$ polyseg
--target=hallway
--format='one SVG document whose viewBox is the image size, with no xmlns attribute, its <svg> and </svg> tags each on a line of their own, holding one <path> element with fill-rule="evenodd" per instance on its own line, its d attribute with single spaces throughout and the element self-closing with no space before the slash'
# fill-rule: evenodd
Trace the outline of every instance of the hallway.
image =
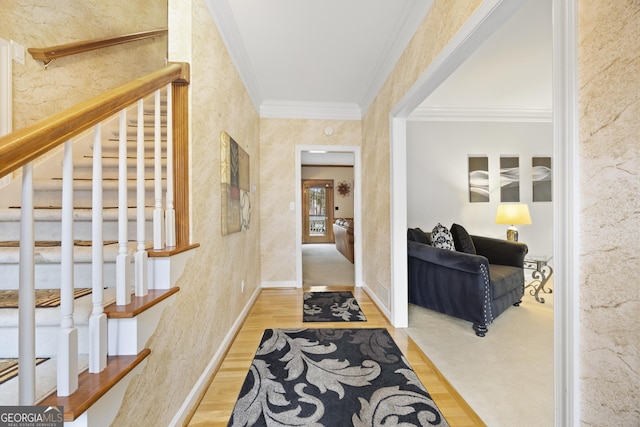
<svg viewBox="0 0 640 427">
<path fill-rule="evenodd" d="M 303 289 L 291 289 L 263 289 L 250 311 L 232 345 L 214 376 L 204 396 L 195 411 L 188 425 L 193 426 L 226 426 L 242 384 L 247 373 L 263 332 L 267 328 L 295 328 L 308 327 L 302 321 Z M 451 386 L 408 335 L 406 329 L 394 329 L 362 289 L 340 286 L 330 290 L 352 290 L 368 321 L 357 325 L 365 328 L 383 327 L 387 329 L 448 421 L 451 426 L 483 426 L 482 421 Z M 313 327 L 336 328 L 352 328 L 355 324 L 346 322 L 313 324 Z M 312 287 L 311 290 L 322 291 L 325 287 Z"/>
<path fill-rule="evenodd" d="M 335 244 L 302 244 L 303 287 L 316 286 L 354 286 L 355 282 L 355 269 L 353 264 L 337 250 Z"/>
</svg>

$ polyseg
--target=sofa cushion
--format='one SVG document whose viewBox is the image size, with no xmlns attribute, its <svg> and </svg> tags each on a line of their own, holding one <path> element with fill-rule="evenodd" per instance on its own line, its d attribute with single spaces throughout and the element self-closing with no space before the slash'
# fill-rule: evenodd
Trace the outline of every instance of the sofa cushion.
<svg viewBox="0 0 640 427">
<path fill-rule="evenodd" d="M 520 268 L 511 266 L 494 264 L 490 264 L 489 268 L 490 276 L 490 280 L 493 287 L 492 291 L 493 291 L 492 299 L 496 299 L 506 294 L 514 289 L 521 289 L 524 285 L 524 270 Z"/>
<path fill-rule="evenodd" d="M 451 250 L 455 250 L 455 247 L 451 233 L 446 227 L 439 223 L 432 229 L 431 238 L 432 246 L 439 248 Z"/>
<path fill-rule="evenodd" d="M 458 224 L 454 223 L 450 229 L 455 247 L 458 251 L 471 254 L 477 254 L 475 246 L 472 239 L 464 227 Z"/>
<path fill-rule="evenodd" d="M 408 231 L 407 237 L 409 241 L 415 241 L 415 242 L 429 245 L 431 244 L 429 236 L 422 230 L 419 228 L 409 228 Z"/>
</svg>

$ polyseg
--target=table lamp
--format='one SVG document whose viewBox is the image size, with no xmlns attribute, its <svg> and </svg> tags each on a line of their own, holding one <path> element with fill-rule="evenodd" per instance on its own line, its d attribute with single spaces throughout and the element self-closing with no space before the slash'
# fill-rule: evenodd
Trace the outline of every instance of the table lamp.
<svg viewBox="0 0 640 427">
<path fill-rule="evenodd" d="M 509 241 L 518 242 L 518 230 L 515 225 L 518 224 L 531 224 L 532 222 L 527 204 L 500 204 L 498 208 L 495 221 L 496 224 L 508 224 L 510 225 L 507 230 L 507 240 Z"/>
</svg>

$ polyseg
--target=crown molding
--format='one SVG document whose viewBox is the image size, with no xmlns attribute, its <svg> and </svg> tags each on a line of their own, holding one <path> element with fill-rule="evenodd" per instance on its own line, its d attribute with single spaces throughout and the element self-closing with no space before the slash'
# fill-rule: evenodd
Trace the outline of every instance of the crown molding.
<svg viewBox="0 0 640 427">
<path fill-rule="evenodd" d="M 533 122 L 552 123 L 552 109 L 509 108 L 489 108 L 455 107 L 418 107 L 408 118 L 409 121 L 464 121 L 487 122 Z"/>
<path fill-rule="evenodd" d="M 260 105 L 262 104 L 263 98 L 259 88 L 255 74 L 238 28 L 230 5 L 229 0 L 206 0 L 206 3 L 229 55 L 236 68 L 257 111 L 260 111 Z"/>
<path fill-rule="evenodd" d="M 293 101 L 265 100 L 260 107 L 259 111 L 262 118 L 283 118 L 306 119 L 345 120 L 361 120 L 362 116 L 360 107 L 354 103 L 339 103 L 317 102 Z"/>
<path fill-rule="evenodd" d="M 393 32 L 396 36 L 388 40 L 376 64 L 374 73 L 370 82 L 365 91 L 360 98 L 359 104 L 363 114 L 366 112 L 379 92 L 403 53 L 423 20 L 426 14 L 433 4 L 433 0 L 423 1 L 416 0 L 407 4 L 402 13 L 402 18 L 396 21 Z"/>
</svg>

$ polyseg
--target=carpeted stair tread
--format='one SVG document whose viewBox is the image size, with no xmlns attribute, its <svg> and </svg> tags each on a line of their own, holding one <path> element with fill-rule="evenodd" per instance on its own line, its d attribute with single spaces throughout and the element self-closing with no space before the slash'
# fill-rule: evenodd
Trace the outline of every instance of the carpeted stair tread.
<svg viewBox="0 0 640 427">
<path fill-rule="evenodd" d="M 61 247 L 61 241 L 34 241 L 35 247 Z M 20 246 L 20 241 L 0 241 L 0 247 L 5 248 L 16 248 Z M 87 247 L 92 246 L 93 242 L 85 240 L 74 240 L 74 246 Z M 111 245 L 117 243 L 117 241 L 105 241 L 102 243 L 106 246 L 107 245 Z"/>
<path fill-rule="evenodd" d="M 38 308 L 51 307 L 55 307 L 59 306 L 61 302 L 60 289 L 35 289 L 35 306 Z M 12 308 L 17 310 L 19 301 L 19 290 L 0 290 L 0 309 Z M 90 294 L 93 290 L 90 288 L 74 288 L 74 299 Z"/>
<path fill-rule="evenodd" d="M 74 325 L 78 326 L 83 325 L 88 325 L 93 308 L 91 292 L 74 298 L 74 311 L 73 315 Z M 59 305 L 48 307 L 37 307 L 35 310 L 35 322 L 36 326 L 59 326 L 61 318 L 61 308 Z M 12 327 L 16 329 L 19 325 L 19 310 L 16 308 L 2 308 L 0 311 L 0 329 Z M 103 290 L 103 301 L 105 306 L 112 304 L 116 301 L 116 289 L 110 287 Z"/>
<path fill-rule="evenodd" d="M 57 264 L 61 262 L 61 246 L 44 246 L 42 247 L 36 247 L 35 256 L 35 260 L 36 264 Z M 19 251 L 14 247 L 0 247 L 0 263 L 11 264 L 15 264 L 19 263 Z M 76 263 L 81 263 L 90 264 L 92 260 L 92 246 L 76 246 L 74 249 L 74 259 Z M 116 243 L 109 243 L 104 246 L 103 258 L 105 262 L 114 262 L 119 250 L 119 245 Z M 129 241 L 127 246 L 129 255 L 132 255 L 136 251 L 137 243 L 133 241 Z M 152 242 L 147 242 L 146 248 L 153 248 Z"/>
<path fill-rule="evenodd" d="M 62 208 L 50 206 L 48 207 L 42 206 L 34 208 L 34 221 L 59 221 L 62 216 Z M 7 208 L 0 208 L 0 222 L 5 221 L 19 221 L 21 216 L 21 211 L 19 207 L 11 207 Z M 74 221 L 92 221 L 92 208 L 74 208 L 73 213 Z M 103 210 L 103 219 L 106 221 L 118 220 L 119 207 L 105 207 Z M 127 210 L 127 215 L 128 219 L 132 220 L 137 218 L 137 209 L 130 206 Z M 153 213 L 153 207 L 148 205 L 145 209 L 145 219 L 152 219 Z"/>
</svg>

